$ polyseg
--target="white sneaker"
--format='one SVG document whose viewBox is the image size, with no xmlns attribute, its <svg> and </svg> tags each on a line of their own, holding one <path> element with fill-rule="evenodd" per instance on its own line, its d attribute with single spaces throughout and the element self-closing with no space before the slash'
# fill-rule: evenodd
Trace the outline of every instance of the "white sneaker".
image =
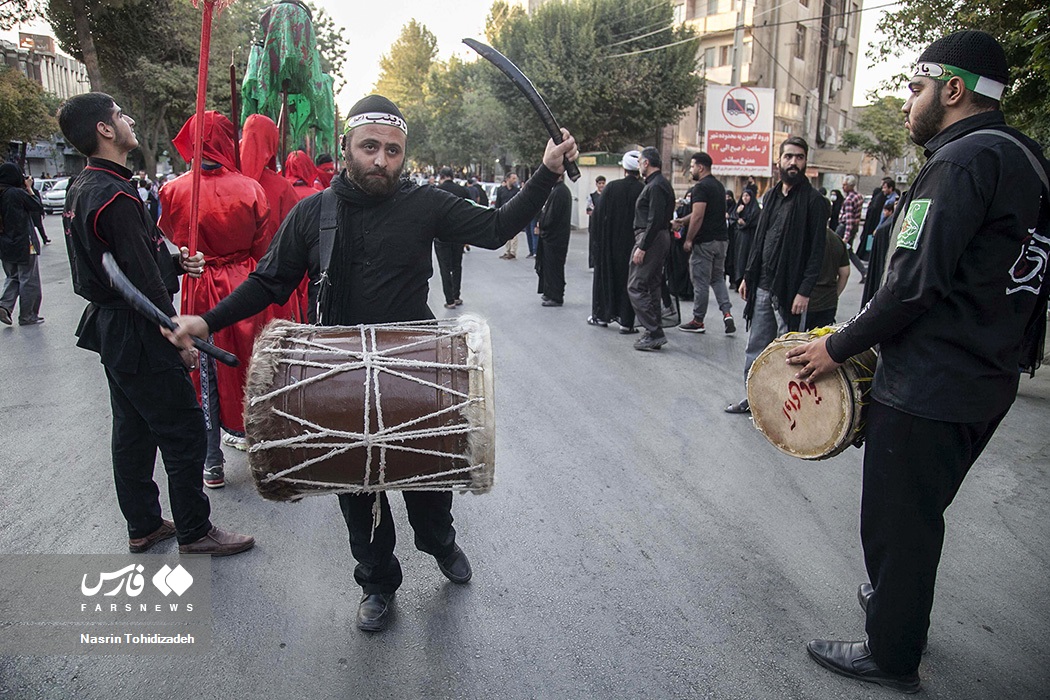
<svg viewBox="0 0 1050 700">
<path fill-rule="evenodd" d="M 224 431 L 221 440 L 222 444 L 241 451 L 246 451 L 248 448 L 246 438 L 233 435 Z"/>
</svg>

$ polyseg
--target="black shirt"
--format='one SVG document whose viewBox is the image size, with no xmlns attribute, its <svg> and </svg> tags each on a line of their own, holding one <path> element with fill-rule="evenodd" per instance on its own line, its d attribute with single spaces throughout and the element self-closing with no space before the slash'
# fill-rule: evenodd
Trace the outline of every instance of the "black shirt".
<svg viewBox="0 0 1050 700">
<path fill-rule="evenodd" d="M 784 196 L 780 187 L 776 187 L 767 201 L 766 206 L 769 210 L 770 224 L 763 242 L 761 253 L 761 268 L 758 284 L 759 288 L 769 290 L 775 274 L 781 239 L 783 232 L 788 208 L 786 204 L 787 196 Z"/>
<path fill-rule="evenodd" d="M 874 398 L 901 411 L 928 419 L 967 423 L 986 421 L 1007 411 L 1016 396 L 1021 337 L 1035 305 L 1038 288 L 1045 273 L 1050 244 L 1045 229 L 1038 229 L 1041 184 L 1028 159 L 1015 144 L 997 135 L 967 134 L 988 127 L 1012 134 L 1039 157 L 1042 151 L 1034 141 L 1006 126 L 1000 111 L 970 116 L 944 129 L 926 144 L 927 160 L 895 215 L 889 246 L 893 248 L 885 283 L 866 306 L 844 329 L 829 338 L 826 349 L 837 362 L 878 344 L 881 355 L 873 384 Z M 1045 159 L 1041 167 L 1050 172 Z"/>
<path fill-rule="evenodd" d="M 330 325 L 370 324 L 434 318 L 427 304 L 432 265 L 432 241 L 439 236 L 443 241 L 496 249 L 523 229 L 541 207 L 558 176 L 541 165 L 518 195 L 499 209 L 487 208 L 434 187 L 421 187 L 407 180 L 394 195 L 384 198 L 366 197 L 345 178 L 345 171 L 333 179 L 331 187 L 338 200 L 338 226 L 329 274 L 333 293 L 345 301 L 333 306 L 324 322 Z M 310 314 L 314 314 L 320 267 L 318 248 L 321 194 L 305 198 L 290 212 L 255 271 L 232 294 L 203 316 L 212 332 L 259 312 L 271 303 L 284 303 L 307 272 L 310 280 Z"/>
<path fill-rule="evenodd" d="M 182 364 L 177 349 L 162 336 L 156 324 L 129 308 L 120 295 L 113 290 L 102 267 L 102 254 L 109 251 L 129 280 L 162 311 L 170 316 L 176 315 L 171 296 L 179 289 L 176 265 L 163 236 L 149 215 L 130 180 L 131 170 L 112 162 L 90 157 L 87 166 L 69 186 L 63 216 L 74 291 L 89 302 L 77 330 L 78 346 L 100 353 L 102 364 L 119 371 L 133 373 L 145 367 L 155 371 Z"/>
<path fill-rule="evenodd" d="M 673 190 L 661 172 L 657 171 L 645 178 L 645 185 L 637 200 L 635 209 L 634 226 L 635 231 L 646 231 L 643 239 L 638 247 L 644 251 L 648 249 L 659 232 L 670 232 L 670 222 L 673 217 L 675 199 Z"/>
<path fill-rule="evenodd" d="M 691 191 L 691 204 L 706 203 L 704 218 L 694 240 L 695 243 L 703 243 L 728 240 L 728 233 L 726 221 L 726 194 L 724 186 L 711 174 L 696 182 Z"/>
</svg>

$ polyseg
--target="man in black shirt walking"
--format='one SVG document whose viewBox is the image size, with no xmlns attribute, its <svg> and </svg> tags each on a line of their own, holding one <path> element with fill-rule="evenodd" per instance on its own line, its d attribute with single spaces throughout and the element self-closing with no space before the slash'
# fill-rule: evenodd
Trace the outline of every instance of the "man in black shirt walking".
<svg viewBox="0 0 1050 700">
<path fill-rule="evenodd" d="M 691 193 L 691 212 L 681 220 L 687 229 L 682 251 L 690 256 L 689 260 L 694 294 L 693 318 L 679 326 L 679 330 L 695 333 L 704 333 L 706 329 L 704 323 L 709 298 L 708 289 L 712 287 L 722 316 L 726 333 L 735 333 L 735 328 L 725 276 L 725 268 L 728 246 L 728 232 L 726 222 L 727 201 L 725 187 L 711 174 L 712 158 L 704 152 L 697 152 L 691 158 L 690 172 L 695 184 Z"/>
<path fill-rule="evenodd" d="M 635 246 L 632 255 L 628 283 L 628 293 L 638 321 L 647 331 L 634 345 L 635 349 L 645 351 L 659 350 L 668 341 L 661 326 L 661 286 L 665 262 L 670 246 L 670 222 L 673 216 L 675 200 L 673 190 L 661 172 L 662 160 L 657 149 L 650 147 L 642 150 L 639 165 L 645 184 L 637 199 L 634 218 Z"/>
<path fill-rule="evenodd" d="M 432 274 L 432 243 L 438 235 L 446 242 L 495 249 L 517 234 L 540 209 L 564 168 L 563 159 L 574 160 L 578 154 L 573 137 L 563 128 L 563 143 L 547 142 L 542 164 L 519 192 L 498 209 L 485 208 L 434 187 L 422 186 L 401 177 L 409 128 L 396 105 L 385 97 L 373 94 L 359 101 L 350 111 L 343 139 L 345 170 L 333 179 L 328 191 L 335 199 L 337 226 L 330 265 L 322 272 L 319 245 L 323 193 L 304 199 L 288 216 L 255 271 L 228 297 L 202 316 L 181 317 L 173 342 L 188 346 L 191 336 L 204 337 L 275 302 L 284 303 L 308 273 L 311 321 L 325 325 L 356 325 L 433 319 L 427 303 L 428 281 Z M 394 594 L 402 582 L 402 568 L 394 553 L 395 533 L 386 493 L 340 494 L 339 501 L 349 532 L 351 552 L 358 562 L 353 575 L 364 591 L 357 613 L 357 627 L 368 632 L 385 628 Z M 469 561 L 456 542 L 450 491 L 403 491 L 417 548 L 435 557 L 441 572 L 454 583 L 464 584 L 473 576 Z M 373 507 L 381 509 L 375 532 Z"/>
<path fill-rule="evenodd" d="M 903 109 L 911 140 L 924 147 L 927 159 L 896 215 L 890 245 L 895 245 L 884 283 L 864 309 L 839 332 L 788 351 L 789 361 L 799 366 L 798 378 L 812 381 L 857 353 L 878 344 L 880 355 L 868 405 L 861 511 L 861 540 L 869 580 L 857 592 L 866 614 L 867 641 L 813 640 L 807 647 L 816 662 L 838 673 L 911 693 L 919 690 L 918 668 L 926 642 L 945 527 L 944 515 L 966 475 L 1016 398 L 1020 369 L 1034 369 L 1041 359 L 1047 295 L 1046 267 L 1050 249 L 1050 212 L 1047 201 L 1050 168 L 1035 142 L 1006 125 L 999 102 L 1010 73 L 1003 47 L 984 31 L 960 31 L 933 42 L 919 58 Z"/>
<path fill-rule="evenodd" d="M 451 309 L 463 304 L 461 293 L 462 265 L 464 250 L 464 243 L 448 243 L 435 237 L 434 248 L 439 268 L 445 300 L 445 309 Z M 468 189 L 456 183 L 453 178 L 453 170 L 445 165 L 439 172 L 439 183 L 437 187 L 456 196 L 476 201 L 471 197 Z"/>
</svg>

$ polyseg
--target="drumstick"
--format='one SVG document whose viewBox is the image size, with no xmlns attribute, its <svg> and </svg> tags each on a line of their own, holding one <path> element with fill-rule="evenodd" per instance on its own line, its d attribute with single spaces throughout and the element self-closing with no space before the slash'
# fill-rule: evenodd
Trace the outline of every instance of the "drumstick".
<svg viewBox="0 0 1050 700">
<path fill-rule="evenodd" d="M 132 308 L 150 320 L 174 332 L 177 327 L 174 321 L 165 314 L 137 288 L 133 284 L 122 271 L 110 252 L 104 252 L 102 258 L 103 268 L 109 277 L 113 287 Z M 191 336 L 194 346 L 200 351 L 231 367 L 237 367 L 240 363 L 236 356 L 202 339 Z"/>
</svg>

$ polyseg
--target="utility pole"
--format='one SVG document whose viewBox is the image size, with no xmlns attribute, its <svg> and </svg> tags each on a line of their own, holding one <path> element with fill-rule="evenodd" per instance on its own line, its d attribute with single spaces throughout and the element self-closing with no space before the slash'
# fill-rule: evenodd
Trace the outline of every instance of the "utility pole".
<svg viewBox="0 0 1050 700">
<path fill-rule="evenodd" d="M 740 79 L 742 63 L 743 45 L 743 34 L 745 14 L 745 4 L 748 0 L 736 0 L 739 4 L 736 24 L 734 32 L 733 57 L 731 77 L 731 86 L 740 86 Z"/>
</svg>

